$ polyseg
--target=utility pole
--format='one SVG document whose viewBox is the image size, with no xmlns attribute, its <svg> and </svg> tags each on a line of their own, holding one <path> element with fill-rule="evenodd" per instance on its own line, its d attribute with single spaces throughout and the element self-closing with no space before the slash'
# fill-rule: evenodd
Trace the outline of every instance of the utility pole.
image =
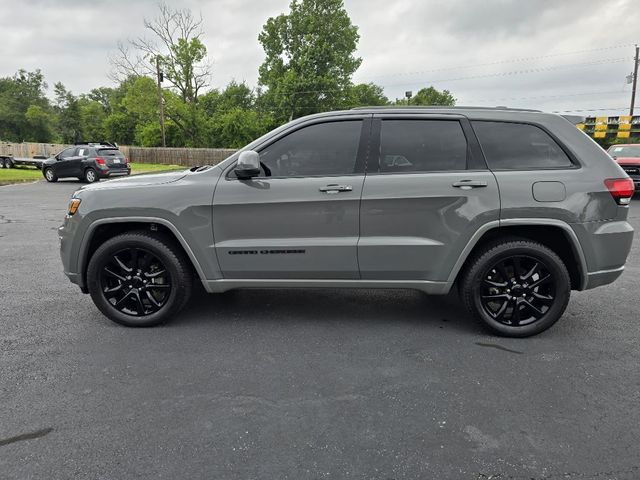
<svg viewBox="0 0 640 480">
<path fill-rule="evenodd" d="M 638 72 L 639 56 L 639 52 L 640 48 L 637 44 L 635 47 L 634 70 L 632 81 L 632 90 L 630 110 L 629 116 L 633 116 L 634 112 L 634 108 L 636 91 Z"/>
<path fill-rule="evenodd" d="M 156 65 L 157 81 L 159 101 L 159 107 L 160 123 L 161 135 L 162 147 L 166 147 L 165 130 L 164 108 L 164 104 L 161 84 L 163 80 L 163 74 L 160 69 L 160 57 L 156 55 Z"/>
</svg>

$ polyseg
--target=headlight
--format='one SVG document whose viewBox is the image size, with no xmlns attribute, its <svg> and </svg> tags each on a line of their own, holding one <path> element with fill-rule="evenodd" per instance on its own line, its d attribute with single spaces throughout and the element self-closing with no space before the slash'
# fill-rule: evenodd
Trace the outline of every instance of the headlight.
<svg viewBox="0 0 640 480">
<path fill-rule="evenodd" d="M 71 216 L 75 214 L 79 207 L 81 202 L 81 199 L 77 198 L 72 198 L 69 204 L 68 211 L 68 215 Z"/>
</svg>

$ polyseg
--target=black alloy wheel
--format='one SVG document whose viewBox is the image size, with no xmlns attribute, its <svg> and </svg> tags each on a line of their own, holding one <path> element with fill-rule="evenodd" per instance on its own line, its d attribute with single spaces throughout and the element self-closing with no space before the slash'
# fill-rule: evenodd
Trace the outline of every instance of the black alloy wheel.
<svg viewBox="0 0 640 480">
<path fill-rule="evenodd" d="M 480 289 L 481 303 L 486 313 L 502 324 L 513 326 L 521 326 L 528 325 L 541 319 L 551 308 L 556 299 L 556 287 L 554 279 L 549 269 L 541 260 L 526 255 L 515 255 L 501 260 L 487 270 L 483 279 L 482 288 Z"/>
<path fill-rule="evenodd" d="M 525 337 L 537 334 L 551 327 L 563 314 L 568 304 L 571 290 L 571 280 L 566 266 L 561 258 L 550 248 L 534 241 L 512 237 L 492 242 L 479 249 L 470 260 L 460 279 L 460 292 L 462 300 L 467 308 L 483 325 L 499 335 L 514 337 Z"/>
<path fill-rule="evenodd" d="M 116 309 L 125 314 L 135 316 L 143 316 L 152 314 L 160 310 L 166 303 L 170 295 L 172 287 L 170 277 L 164 264 L 147 249 L 133 247 L 118 251 L 112 255 L 102 269 L 100 279 L 100 284 L 104 298 Z"/>
<path fill-rule="evenodd" d="M 86 273 L 87 288 L 95 304 L 102 313 L 114 322 L 131 327 L 148 327 L 158 325 L 174 317 L 186 304 L 191 294 L 194 275 L 192 264 L 178 243 L 167 235 L 145 231 L 133 231 L 120 234 L 107 240 L 99 246 L 90 258 Z"/>
</svg>

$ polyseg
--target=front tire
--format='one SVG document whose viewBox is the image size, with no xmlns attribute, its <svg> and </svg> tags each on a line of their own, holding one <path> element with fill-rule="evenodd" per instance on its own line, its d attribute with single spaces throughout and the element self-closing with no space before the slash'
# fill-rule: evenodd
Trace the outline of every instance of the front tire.
<svg viewBox="0 0 640 480">
<path fill-rule="evenodd" d="M 178 313 L 188 301 L 192 290 L 192 273 L 189 262 L 179 248 L 167 237 L 157 236 L 142 231 L 121 234 L 108 240 L 98 248 L 91 258 L 87 271 L 88 290 L 95 304 L 102 313 L 114 322 L 131 327 L 148 327 L 158 325 L 170 319 Z"/>
<path fill-rule="evenodd" d="M 99 180 L 96 172 L 93 168 L 87 168 L 84 173 L 84 180 L 88 183 L 93 183 Z"/>
<path fill-rule="evenodd" d="M 9 158 L 5 158 L 3 161 L 3 164 L 4 168 L 8 169 L 13 167 L 13 163 L 12 162 Z"/>
<path fill-rule="evenodd" d="M 44 176 L 47 181 L 53 183 L 53 182 L 57 182 L 58 178 L 52 168 L 49 167 L 44 170 Z"/>
<path fill-rule="evenodd" d="M 462 301 L 474 317 L 493 332 L 506 337 L 526 337 L 538 334 L 551 327 L 563 314 L 569 301 L 571 288 L 569 273 L 563 262 L 557 254 L 547 247 L 536 242 L 526 240 L 515 239 L 499 241 L 488 245 L 479 251 L 472 259 L 462 278 L 461 289 Z"/>
</svg>

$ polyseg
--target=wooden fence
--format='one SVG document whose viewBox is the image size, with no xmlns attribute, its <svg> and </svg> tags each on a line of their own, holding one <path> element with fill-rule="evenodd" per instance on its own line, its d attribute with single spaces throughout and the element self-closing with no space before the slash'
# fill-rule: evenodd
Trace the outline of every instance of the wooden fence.
<svg viewBox="0 0 640 480">
<path fill-rule="evenodd" d="M 119 148 L 130 161 L 136 163 L 153 163 L 184 166 L 209 165 L 217 164 L 237 151 L 233 149 L 187 148 L 136 147 L 132 146 L 119 146 Z M 0 142 L 0 155 L 31 158 L 35 156 L 51 157 L 70 146 L 61 144 L 27 143 L 16 143 Z"/>
</svg>

